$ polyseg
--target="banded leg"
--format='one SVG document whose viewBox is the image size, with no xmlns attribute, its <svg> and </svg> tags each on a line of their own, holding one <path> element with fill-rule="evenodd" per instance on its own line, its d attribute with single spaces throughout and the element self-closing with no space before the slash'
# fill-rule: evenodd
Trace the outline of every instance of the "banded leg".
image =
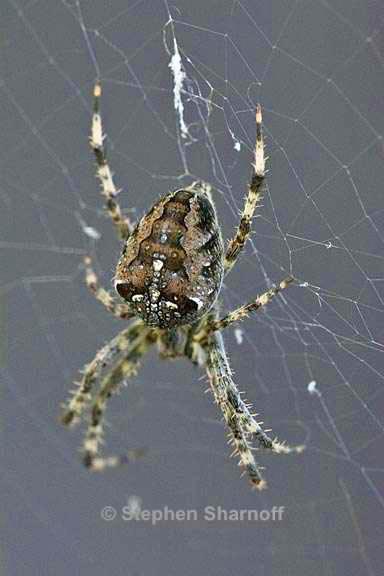
<svg viewBox="0 0 384 576">
<path fill-rule="evenodd" d="M 250 232 L 252 219 L 257 205 L 261 198 L 263 184 L 265 176 L 265 169 L 264 146 L 262 131 L 262 115 L 260 105 L 256 106 L 256 141 L 254 155 L 253 173 L 248 188 L 248 192 L 239 225 L 235 235 L 229 243 L 225 257 L 225 269 L 228 273 L 235 263 L 249 236 Z"/>
<path fill-rule="evenodd" d="M 240 307 L 229 313 L 221 319 L 210 319 L 199 331 L 194 338 L 195 341 L 204 341 L 214 332 L 220 331 L 228 326 L 245 318 L 251 313 L 257 311 L 269 303 L 276 294 L 288 287 L 293 280 L 293 277 L 286 277 L 278 286 L 270 289 L 247 304 Z"/>
<path fill-rule="evenodd" d="M 250 435 L 242 426 L 238 408 L 239 402 L 242 402 L 240 395 L 232 379 L 232 373 L 225 352 L 222 339 L 220 334 L 216 334 L 209 342 L 206 346 L 207 358 L 207 372 L 213 394 L 216 402 L 219 406 L 223 414 L 226 423 L 230 431 L 230 444 L 234 445 L 234 450 L 233 454 L 238 454 L 240 460 L 239 465 L 245 469 L 252 485 L 259 489 L 263 489 L 266 485 L 261 473 L 261 468 L 256 462 L 249 439 Z"/>
<path fill-rule="evenodd" d="M 103 438 L 103 422 L 108 399 L 117 392 L 124 381 L 128 378 L 136 374 L 139 366 L 139 360 L 149 348 L 153 341 L 150 335 L 151 329 L 141 324 L 140 332 L 135 339 L 131 342 L 126 351 L 122 360 L 115 366 L 113 370 L 104 377 L 99 390 L 91 408 L 90 421 L 86 433 L 83 446 L 83 462 L 86 467 L 96 471 L 102 471 L 107 468 L 119 466 L 135 459 L 143 455 L 144 449 L 129 450 L 125 455 L 115 455 L 104 457 L 99 454 L 99 448 Z"/>
<path fill-rule="evenodd" d="M 263 478 L 260 465 L 256 462 L 250 440 L 253 435 L 261 447 L 277 454 L 288 454 L 294 452 L 299 453 L 303 451 L 304 446 L 291 447 L 270 438 L 249 410 L 249 406 L 243 401 L 233 380 L 231 371 L 225 351 L 221 333 L 216 333 L 204 346 L 207 356 L 207 372 L 216 403 L 220 406 L 226 423 L 229 428 L 231 436 L 231 442 L 234 446 L 234 454 L 238 455 L 240 459 L 239 465 L 244 468 L 249 478 L 251 485 L 260 490 L 266 487 L 266 482 Z"/>
<path fill-rule="evenodd" d="M 84 369 L 82 378 L 78 384 L 78 388 L 74 391 L 69 401 L 63 406 L 63 410 L 60 419 L 63 424 L 68 426 L 78 423 L 85 408 L 90 405 L 92 391 L 103 370 L 112 364 L 119 355 L 123 353 L 137 336 L 142 325 L 142 321 L 137 321 L 121 332 L 114 338 L 98 351 L 95 357 Z"/>
<path fill-rule="evenodd" d="M 90 141 L 91 148 L 93 149 L 97 165 L 97 176 L 100 181 L 102 189 L 102 193 L 106 200 L 106 208 L 117 230 L 119 237 L 123 240 L 127 240 L 133 229 L 133 226 L 128 217 L 123 217 L 119 204 L 116 199 L 120 190 L 117 190 L 113 181 L 113 175 L 107 161 L 105 149 L 103 142 L 105 136 L 103 133 L 102 122 L 100 112 L 100 108 L 101 86 L 99 82 L 96 82 L 93 93 L 94 99 L 94 107 L 92 121 L 92 127 Z"/>
<path fill-rule="evenodd" d="M 133 316 L 127 304 L 118 302 L 111 293 L 100 286 L 97 275 L 92 266 L 92 259 L 87 255 L 84 260 L 86 275 L 86 284 L 88 288 L 93 294 L 96 299 L 103 304 L 106 309 L 115 316 L 122 319 L 127 319 Z"/>
</svg>

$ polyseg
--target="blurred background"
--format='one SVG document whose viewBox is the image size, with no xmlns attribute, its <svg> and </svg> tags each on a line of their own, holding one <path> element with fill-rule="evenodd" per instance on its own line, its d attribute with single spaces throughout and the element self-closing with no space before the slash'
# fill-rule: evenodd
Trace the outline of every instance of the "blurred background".
<svg viewBox="0 0 384 576">
<path fill-rule="evenodd" d="M 380 575 L 383 559 L 384 459 L 384 407 L 383 106 L 383 8 L 373 0 L 172 1 L 136 0 L 4 0 L 0 9 L 0 122 L 2 138 L 0 153 L 1 360 L 3 549 L 2 574 L 179 575 L 281 576 Z M 137 220 L 161 194 L 201 178 L 211 183 L 225 239 L 230 237 L 238 220 L 250 172 L 255 131 L 255 103 L 262 103 L 269 172 L 264 197 L 253 224 L 252 240 L 222 289 L 221 307 L 228 312 L 292 273 L 296 282 L 263 311 L 224 334 L 236 380 L 267 429 L 291 443 L 306 443 L 308 449 L 301 456 L 256 455 L 265 467 L 268 491 L 252 493 L 230 453 L 225 430 L 203 374 L 185 361 L 164 362 L 151 352 L 137 376 L 109 404 L 105 450 L 114 453 L 146 445 L 148 456 L 131 466 L 94 476 L 82 468 L 79 451 L 83 430 L 66 431 L 58 422 L 59 412 L 82 368 L 103 344 L 125 327 L 92 298 L 83 282 L 82 257 L 91 253 L 102 282 L 109 288 L 121 247 L 104 212 L 89 146 L 93 82 L 99 76 L 103 85 L 102 108 L 108 154 L 125 212 Z M 206 507 L 259 511 L 260 519 L 205 518 Z M 154 525 L 153 510 L 195 510 L 197 518 L 181 520 L 164 517 Z M 124 507 L 149 511 L 149 520 L 127 520 L 122 511 Z M 280 520 L 272 515 L 273 507 L 284 507 Z"/>
</svg>

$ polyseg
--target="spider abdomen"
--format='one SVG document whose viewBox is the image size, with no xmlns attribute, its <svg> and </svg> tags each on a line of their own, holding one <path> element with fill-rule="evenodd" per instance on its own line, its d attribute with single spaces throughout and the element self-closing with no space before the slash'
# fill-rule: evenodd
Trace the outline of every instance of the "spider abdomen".
<svg viewBox="0 0 384 576">
<path fill-rule="evenodd" d="M 116 290 L 130 305 L 134 313 L 143 319 L 148 325 L 166 328 L 184 324 L 191 324 L 207 313 L 215 302 L 222 283 L 224 254 L 223 244 L 215 210 L 207 188 L 197 183 L 190 187 L 172 192 L 162 197 L 140 221 L 127 241 L 116 270 L 115 281 Z"/>
</svg>

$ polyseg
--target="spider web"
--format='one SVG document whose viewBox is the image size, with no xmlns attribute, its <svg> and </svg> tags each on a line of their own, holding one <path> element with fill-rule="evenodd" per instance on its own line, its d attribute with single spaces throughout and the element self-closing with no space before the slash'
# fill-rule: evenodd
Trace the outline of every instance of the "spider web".
<svg viewBox="0 0 384 576">
<path fill-rule="evenodd" d="M 0 110 L 3 139 L 0 177 L 2 282 L 1 286 L 2 334 L 1 367 L 4 413 L 2 486 L 8 522 L 4 566 L 10 573 L 63 574 L 80 570 L 86 574 L 145 574 L 160 573 L 261 574 L 381 574 L 384 495 L 383 439 L 384 295 L 383 222 L 383 14 L 374 0 L 299 0 L 196 2 L 48 0 L 6 0 L 2 7 Z M 239 217 L 249 175 L 255 131 L 254 112 L 256 102 L 262 103 L 269 171 L 263 202 L 254 221 L 252 240 L 221 291 L 223 311 L 241 305 L 291 273 L 296 283 L 256 316 L 227 332 L 225 338 L 237 382 L 270 428 L 287 441 L 308 444 L 303 457 L 279 458 L 262 455 L 269 491 L 253 494 L 229 457 L 223 427 L 203 380 L 187 362 L 161 363 L 153 353 L 138 376 L 109 407 L 108 448 L 119 452 L 132 445 L 148 445 L 150 456 L 132 468 L 94 477 L 82 470 L 75 455 L 82 437 L 61 429 L 55 418 L 81 366 L 122 327 L 93 300 L 83 285 L 82 256 L 92 253 L 102 282 L 109 285 L 120 249 L 101 203 L 87 140 L 90 129 L 92 84 L 97 76 L 103 81 L 103 116 L 108 154 L 125 212 L 138 219 L 159 195 L 200 178 L 211 183 L 225 238 L 230 237 Z M 145 523 L 104 522 L 99 511 L 109 504 L 118 510 L 136 496 L 145 508 L 201 509 L 208 505 L 237 509 L 286 507 L 282 522 L 165 522 L 155 528 Z"/>
</svg>

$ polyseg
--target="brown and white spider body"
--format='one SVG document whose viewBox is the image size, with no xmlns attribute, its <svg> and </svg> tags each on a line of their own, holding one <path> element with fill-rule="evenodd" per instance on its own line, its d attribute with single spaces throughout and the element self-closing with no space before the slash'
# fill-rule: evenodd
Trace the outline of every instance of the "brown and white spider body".
<svg viewBox="0 0 384 576">
<path fill-rule="evenodd" d="M 207 313 L 215 303 L 221 287 L 224 271 L 224 249 L 215 209 L 206 186 L 195 183 L 191 187 L 172 192 L 161 198 L 140 221 L 128 239 L 117 267 L 115 278 L 115 290 L 123 297 L 135 315 L 139 316 L 147 325 L 167 329 L 175 326 L 194 323 Z"/>
<path fill-rule="evenodd" d="M 250 411 L 249 406 L 242 398 L 233 379 L 221 334 L 223 329 L 265 306 L 276 294 L 287 287 L 293 278 L 288 277 L 252 301 L 220 318 L 217 302 L 224 275 L 232 269 L 249 236 L 253 214 L 261 195 L 265 171 L 261 108 L 256 107 L 256 140 L 252 173 L 242 215 L 236 232 L 225 250 L 209 186 L 199 181 L 161 197 L 135 226 L 122 213 L 116 198 L 118 193 L 106 158 L 99 105 L 101 86 L 97 82 L 94 89 L 94 107 L 90 143 L 95 155 L 97 169 L 107 210 L 124 245 L 114 278 L 115 290 L 122 300 L 116 300 L 112 294 L 100 286 L 90 258 L 85 258 L 86 282 L 88 287 L 107 310 L 118 318 L 132 320 L 127 327 L 97 352 L 95 357 L 85 368 L 81 379 L 63 411 L 62 422 L 69 426 L 79 421 L 85 412 L 90 415 L 83 445 L 83 462 L 88 468 L 99 471 L 131 461 L 142 454 L 141 450 L 129 450 L 125 455 L 104 457 L 99 453 L 103 435 L 103 420 L 108 400 L 128 378 L 136 374 L 141 359 L 152 345 L 156 345 L 162 358 L 186 357 L 206 371 L 214 398 L 221 410 L 230 435 L 230 442 L 239 458 L 239 464 L 247 474 L 252 486 L 260 489 L 267 486 L 255 457 L 251 442 L 254 438 L 260 447 L 274 453 L 302 452 L 303 446 L 290 447 L 269 437 Z M 99 391 L 93 391 L 99 383 Z"/>
</svg>

